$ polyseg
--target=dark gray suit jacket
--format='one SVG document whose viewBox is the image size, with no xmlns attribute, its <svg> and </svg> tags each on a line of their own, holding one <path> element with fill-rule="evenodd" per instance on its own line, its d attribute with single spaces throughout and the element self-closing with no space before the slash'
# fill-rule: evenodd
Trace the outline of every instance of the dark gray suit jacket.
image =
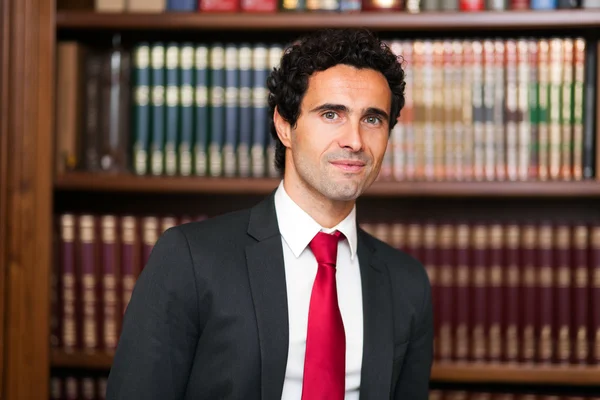
<svg viewBox="0 0 600 400">
<path fill-rule="evenodd" d="M 254 400 L 272 400 L 281 398 L 287 360 L 288 342 L 288 317 L 283 250 L 275 212 L 273 193 L 263 201 L 251 209 L 231 213 L 201 222 L 187 224 L 167 230 L 155 245 L 149 261 L 138 279 L 125 315 L 121 335 L 108 381 L 107 400 L 235 399 Z M 364 342 L 360 395 L 360 400 L 377 399 L 427 400 L 433 350 L 433 315 L 430 286 L 425 270 L 418 261 L 358 229 L 358 252 L 363 290 Z"/>
</svg>

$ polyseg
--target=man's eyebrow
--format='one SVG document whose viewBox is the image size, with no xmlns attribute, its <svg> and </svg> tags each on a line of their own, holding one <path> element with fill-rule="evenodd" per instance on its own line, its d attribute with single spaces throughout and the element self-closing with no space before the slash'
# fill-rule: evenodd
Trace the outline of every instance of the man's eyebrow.
<svg viewBox="0 0 600 400">
<path fill-rule="evenodd" d="M 350 110 L 344 105 L 340 104 L 324 103 L 311 109 L 310 112 L 330 111 L 334 111 L 347 112 Z"/>
<path fill-rule="evenodd" d="M 369 107 L 371 108 L 367 108 L 366 113 L 364 114 L 375 115 L 379 116 L 386 121 L 389 120 L 389 116 L 384 110 L 374 107 Z"/>
</svg>

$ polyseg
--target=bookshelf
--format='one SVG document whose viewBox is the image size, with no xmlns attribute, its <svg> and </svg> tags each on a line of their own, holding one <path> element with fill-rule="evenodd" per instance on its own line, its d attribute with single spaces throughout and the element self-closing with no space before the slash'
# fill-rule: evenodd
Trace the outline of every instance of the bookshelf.
<svg viewBox="0 0 600 400">
<path fill-rule="evenodd" d="M 532 384 L 572 385 L 581 386 L 592 386 L 597 385 L 600 372 L 600 367 L 582 367 L 576 368 L 564 366 L 541 366 L 489 365 L 475 365 L 455 363 L 440 363 L 435 365 L 432 370 L 432 379 L 436 381 L 460 383 L 460 382 L 481 383 Z M 51 355 L 51 361 L 54 366 L 65 368 L 82 368 L 98 370 L 105 370 L 109 368 L 112 362 L 112 354 L 108 353 L 87 354 L 77 353 L 68 353 L 54 350 Z"/>
<path fill-rule="evenodd" d="M 59 176 L 55 180 L 54 185 L 55 191 L 86 191 L 93 192 L 140 193 L 253 194 L 267 194 L 274 189 L 280 181 L 274 178 L 254 178 L 250 179 L 234 178 L 226 178 L 142 176 L 119 174 L 105 174 L 79 173 L 75 172 Z M 412 182 L 376 181 L 363 196 L 368 197 L 427 196 L 516 198 L 520 197 L 579 198 L 600 198 L 600 183 L 593 181 L 565 182 L 452 182 L 445 181 L 435 182 Z"/>
<path fill-rule="evenodd" d="M 84 198 L 105 192 L 116 197 L 129 194 L 160 195 L 181 195 L 216 194 L 237 197 L 267 194 L 279 182 L 271 178 L 247 179 L 201 178 L 96 174 L 80 172 L 55 176 L 53 172 L 54 66 L 57 36 L 64 33 L 85 38 L 120 31 L 143 35 L 146 31 L 155 36 L 180 31 L 230 32 L 263 31 L 295 32 L 324 27 L 365 27 L 388 32 L 474 34 L 481 30 L 507 34 L 516 30 L 525 34 L 556 30 L 569 33 L 588 32 L 600 28 L 600 10 L 483 12 L 473 13 L 364 13 L 356 15 L 316 14 L 280 14 L 266 15 L 224 14 L 206 15 L 190 13 L 176 14 L 102 14 L 86 11 L 55 11 L 54 2 L 47 0 L 8 0 L 0 4 L 0 25 L 3 29 L 0 41 L 0 131 L 2 139 L 0 157 L 0 289 L 5 290 L 0 302 L 0 313 L 6 315 L 0 329 L 2 372 L 0 376 L 0 397 L 10 400 L 24 398 L 48 398 L 50 371 L 56 368 L 83 369 L 107 371 L 113 356 L 108 353 L 68 353 L 51 348 L 48 342 L 50 313 L 50 274 L 53 266 L 52 225 L 55 209 L 61 209 L 60 199 L 73 192 Z M 444 200 L 450 198 L 479 198 L 499 203 L 506 199 L 529 201 L 563 201 L 570 206 L 600 199 L 600 181 L 574 182 L 419 182 L 376 182 L 365 196 L 392 204 L 398 198 L 423 198 Z M 600 368 L 593 366 L 546 366 L 472 365 L 474 364 L 436 363 L 432 372 L 433 381 L 458 383 L 555 384 L 570 386 L 598 386 L 600 381 Z"/>
<path fill-rule="evenodd" d="M 81 11 L 61 11 L 56 14 L 56 25 L 58 29 L 75 29 L 83 31 L 93 29 L 146 30 L 212 30 L 222 28 L 229 31 L 266 30 L 307 30 L 326 27 L 348 28 L 353 27 L 362 27 L 385 31 L 467 31 L 484 29 L 489 30 L 512 30 L 516 28 L 520 30 L 574 28 L 575 20 L 577 29 L 596 27 L 600 25 L 600 9 L 583 10 L 527 11 L 459 13 L 432 12 L 417 14 L 386 12 L 366 12 L 346 15 L 309 13 L 271 14 L 210 14 L 188 13 L 152 14 L 103 14 Z"/>
</svg>

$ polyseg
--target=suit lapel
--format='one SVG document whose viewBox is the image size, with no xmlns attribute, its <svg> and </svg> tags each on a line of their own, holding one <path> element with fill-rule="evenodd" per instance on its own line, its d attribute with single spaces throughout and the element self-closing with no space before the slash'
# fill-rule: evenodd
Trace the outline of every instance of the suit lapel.
<svg viewBox="0 0 600 400">
<path fill-rule="evenodd" d="M 369 241 L 366 233 L 359 229 L 358 236 L 358 252 L 361 274 L 362 285 L 364 330 L 360 396 L 360 400 L 373 399 L 388 399 L 390 395 L 390 384 L 392 375 L 393 353 L 393 333 L 391 288 L 385 262 L 378 257 Z"/>
<path fill-rule="evenodd" d="M 274 207 L 273 194 L 252 209 L 247 233 L 257 241 L 246 247 L 246 258 L 252 295 L 255 309 L 261 355 L 261 400 L 281 399 L 287 361 L 289 334 L 288 311 L 283 251 Z"/>
</svg>

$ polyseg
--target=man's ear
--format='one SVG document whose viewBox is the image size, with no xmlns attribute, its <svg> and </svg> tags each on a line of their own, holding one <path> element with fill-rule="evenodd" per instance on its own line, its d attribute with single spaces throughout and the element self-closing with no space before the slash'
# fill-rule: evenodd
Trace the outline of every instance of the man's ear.
<svg viewBox="0 0 600 400">
<path fill-rule="evenodd" d="M 279 114 L 277 106 L 275 107 L 273 119 L 274 119 L 274 124 L 279 138 L 284 146 L 287 148 L 291 147 L 291 125 Z"/>
</svg>

